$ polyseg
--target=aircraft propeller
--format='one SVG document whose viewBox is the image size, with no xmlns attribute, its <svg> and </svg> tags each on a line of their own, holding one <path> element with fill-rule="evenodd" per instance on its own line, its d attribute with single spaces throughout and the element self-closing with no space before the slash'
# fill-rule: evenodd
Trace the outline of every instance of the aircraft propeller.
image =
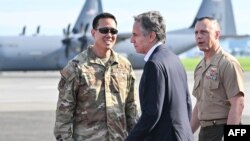
<svg viewBox="0 0 250 141">
<path fill-rule="evenodd" d="M 37 26 L 36 34 L 38 35 L 40 32 L 40 25 Z"/>
<path fill-rule="evenodd" d="M 69 24 L 66 31 L 64 28 L 63 31 L 65 37 L 62 41 L 62 42 L 65 46 L 65 55 L 68 59 L 69 51 L 69 47 L 71 42 L 71 38 L 69 37 L 70 33 L 70 26 L 72 25 Z"/>
<path fill-rule="evenodd" d="M 39 34 L 40 32 L 40 25 L 38 25 L 36 31 L 37 32 L 32 35 L 35 36 Z"/>
<path fill-rule="evenodd" d="M 80 46 L 80 50 L 81 52 L 87 47 L 88 43 L 88 39 L 86 35 L 87 32 L 89 27 L 89 23 L 87 24 L 86 25 L 83 32 L 83 36 L 79 37 L 78 40 L 80 41 L 81 45 Z"/>
<path fill-rule="evenodd" d="M 89 43 L 90 42 L 91 42 L 89 38 L 87 37 L 87 33 L 89 28 L 89 24 L 90 23 L 86 24 L 84 28 L 82 28 L 83 26 L 83 24 L 81 24 L 80 32 L 83 34 L 78 38 L 77 37 L 76 39 L 77 35 L 76 36 L 72 36 L 71 38 L 70 33 L 70 23 L 68 26 L 66 31 L 64 28 L 63 32 L 65 37 L 62 41 L 62 42 L 65 46 L 65 57 L 67 58 L 69 57 L 69 53 L 70 47 L 77 48 L 80 50 L 76 50 L 74 51 L 81 52 L 86 49 Z M 73 30 L 72 32 L 74 33 Z M 79 33 L 78 35 L 80 35 Z"/>
<path fill-rule="evenodd" d="M 23 26 L 22 33 L 21 31 L 20 35 L 25 35 L 26 30 L 26 26 Z"/>
</svg>

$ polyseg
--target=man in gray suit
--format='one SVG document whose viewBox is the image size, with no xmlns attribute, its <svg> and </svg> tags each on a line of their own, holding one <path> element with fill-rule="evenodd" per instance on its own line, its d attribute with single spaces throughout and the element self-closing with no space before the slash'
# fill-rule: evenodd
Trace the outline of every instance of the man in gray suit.
<svg viewBox="0 0 250 141">
<path fill-rule="evenodd" d="M 137 53 L 141 53 L 146 55 L 144 59 L 146 62 L 140 82 L 139 89 L 139 93 L 141 108 L 141 116 L 138 122 L 129 134 L 125 141 L 192 141 L 194 140 L 190 124 L 192 111 L 191 100 L 188 88 L 186 73 L 182 64 L 178 57 L 164 44 L 166 37 L 166 29 L 163 17 L 161 15 L 158 11 L 149 11 L 134 17 L 134 22 L 131 42 L 133 43 Z"/>
</svg>

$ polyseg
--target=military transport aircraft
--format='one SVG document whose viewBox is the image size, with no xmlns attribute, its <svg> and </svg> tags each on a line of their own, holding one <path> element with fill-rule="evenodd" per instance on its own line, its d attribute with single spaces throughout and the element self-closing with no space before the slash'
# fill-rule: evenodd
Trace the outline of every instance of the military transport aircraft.
<svg viewBox="0 0 250 141">
<path fill-rule="evenodd" d="M 86 48 L 93 40 L 89 32 L 91 28 L 93 18 L 99 13 L 103 12 L 101 0 L 86 0 L 82 10 L 72 30 L 71 31 L 70 24 L 64 31 L 64 36 L 43 36 L 39 35 L 35 36 L 23 36 L 23 33 L 19 36 L 0 36 L 0 71 L 19 71 L 42 70 L 59 70 L 74 56 Z M 213 17 L 219 20 L 222 28 L 222 34 L 224 37 L 229 36 L 236 36 L 236 30 L 232 7 L 231 0 L 203 0 L 199 10 L 194 20 L 192 25 L 188 28 L 167 32 L 167 46 L 173 50 L 177 54 L 184 52 L 195 46 L 194 32 L 194 28 L 197 18 L 205 16 Z M 119 33 L 117 39 L 117 43 L 113 49 L 125 56 L 131 61 L 132 65 L 135 69 L 141 68 L 144 66 L 143 55 L 136 53 L 134 48 L 130 42 L 130 37 L 131 33 Z"/>
<path fill-rule="evenodd" d="M 231 1 L 232 0 L 203 0 L 198 11 L 196 16 L 191 26 L 188 28 L 167 32 L 167 36 L 166 34 L 167 39 L 166 43 L 168 47 L 172 49 L 176 54 L 180 54 L 196 46 L 194 35 L 194 27 L 196 22 L 198 18 L 206 16 L 213 17 L 218 20 L 221 26 L 222 30 L 222 38 L 226 38 L 230 36 L 233 37 L 237 36 L 234 17 L 233 12 Z M 116 44 L 115 49 L 118 52 L 123 54 L 131 61 L 134 68 L 142 68 L 146 62 L 143 60 L 144 56 L 144 55 L 137 54 L 132 44 L 130 44 L 130 39 L 126 39 L 125 41 L 119 42 Z"/>
<path fill-rule="evenodd" d="M 92 39 L 90 35 L 86 35 L 90 32 L 90 26 L 94 17 L 103 11 L 101 0 L 86 0 L 84 5 L 80 13 L 72 30 L 71 29 L 69 24 L 66 29 L 63 30 L 64 35 L 58 36 L 45 36 L 41 35 L 31 36 L 25 36 L 25 26 L 22 33 L 18 36 L 0 36 L 0 71 L 18 71 L 41 70 L 57 70 L 62 68 L 67 62 L 70 59 L 76 54 L 83 50 L 86 45 L 87 44 L 91 43 Z"/>
</svg>

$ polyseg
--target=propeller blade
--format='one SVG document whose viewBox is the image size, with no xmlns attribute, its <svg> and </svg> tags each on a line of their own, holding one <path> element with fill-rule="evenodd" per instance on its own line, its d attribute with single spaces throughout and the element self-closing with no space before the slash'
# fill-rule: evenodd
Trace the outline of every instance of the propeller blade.
<svg viewBox="0 0 250 141">
<path fill-rule="evenodd" d="M 22 33 L 21 31 L 20 35 L 25 35 L 26 30 L 26 26 L 23 26 Z"/>
<path fill-rule="evenodd" d="M 84 30 L 84 35 L 85 37 L 88 30 L 89 26 L 89 23 L 87 23 Z"/>
<path fill-rule="evenodd" d="M 63 33 L 65 37 L 66 38 L 62 39 L 62 43 L 64 44 L 65 48 L 65 57 L 68 58 L 69 54 L 69 48 L 71 44 L 70 31 L 70 26 L 72 25 L 68 24 L 67 29 L 64 28 L 63 31 Z"/>
<path fill-rule="evenodd" d="M 36 33 L 37 34 L 41 33 L 40 32 L 40 25 L 38 25 Z"/>
<path fill-rule="evenodd" d="M 69 54 L 69 48 L 71 44 L 71 38 L 68 37 L 64 39 L 63 38 L 62 42 L 65 46 L 65 57 L 68 58 Z"/>
<path fill-rule="evenodd" d="M 72 25 L 68 24 L 67 31 L 66 30 L 67 35 L 65 36 L 69 36 L 70 34 L 70 26 Z"/>
<path fill-rule="evenodd" d="M 79 40 L 81 45 L 80 46 L 80 51 L 82 52 L 84 49 L 85 48 L 87 47 L 88 43 L 87 37 L 85 36 L 83 36 L 77 39 Z"/>
</svg>

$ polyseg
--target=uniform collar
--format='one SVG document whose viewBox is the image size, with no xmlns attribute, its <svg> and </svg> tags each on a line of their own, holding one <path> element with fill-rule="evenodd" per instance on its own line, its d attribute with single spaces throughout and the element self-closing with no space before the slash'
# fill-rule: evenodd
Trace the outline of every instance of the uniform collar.
<svg viewBox="0 0 250 141">
<path fill-rule="evenodd" d="M 87 58 L 89 58 L 89 62 L 92 63 L 100 64 L 104 65 L 101 59 L 95 55 L 91 48 L 94 46 L 92 45 L 90 45 L 87 49 L 87 53 L 89 57 Z M 114 49 L 110 49 L 111 51 L 111 55 L 109 60 L 110 64 L 117 63 L 118 65 L 118 55 L 117 53 L 112 50 Z"/>
<path fill-rule="evenodd" d="M 216 52 L 212 57 L 209 65 L 206 66 L 205 63 L 205 58 L 202 59 L 197 68 L 199 68 L 203 67 L 203 68 L 211 66 L 217 66 L 217 65 L 219 62 L 221 58 L 224 53 L 223 49 L 220 47 L 219 47 Z"/>
</svg>

